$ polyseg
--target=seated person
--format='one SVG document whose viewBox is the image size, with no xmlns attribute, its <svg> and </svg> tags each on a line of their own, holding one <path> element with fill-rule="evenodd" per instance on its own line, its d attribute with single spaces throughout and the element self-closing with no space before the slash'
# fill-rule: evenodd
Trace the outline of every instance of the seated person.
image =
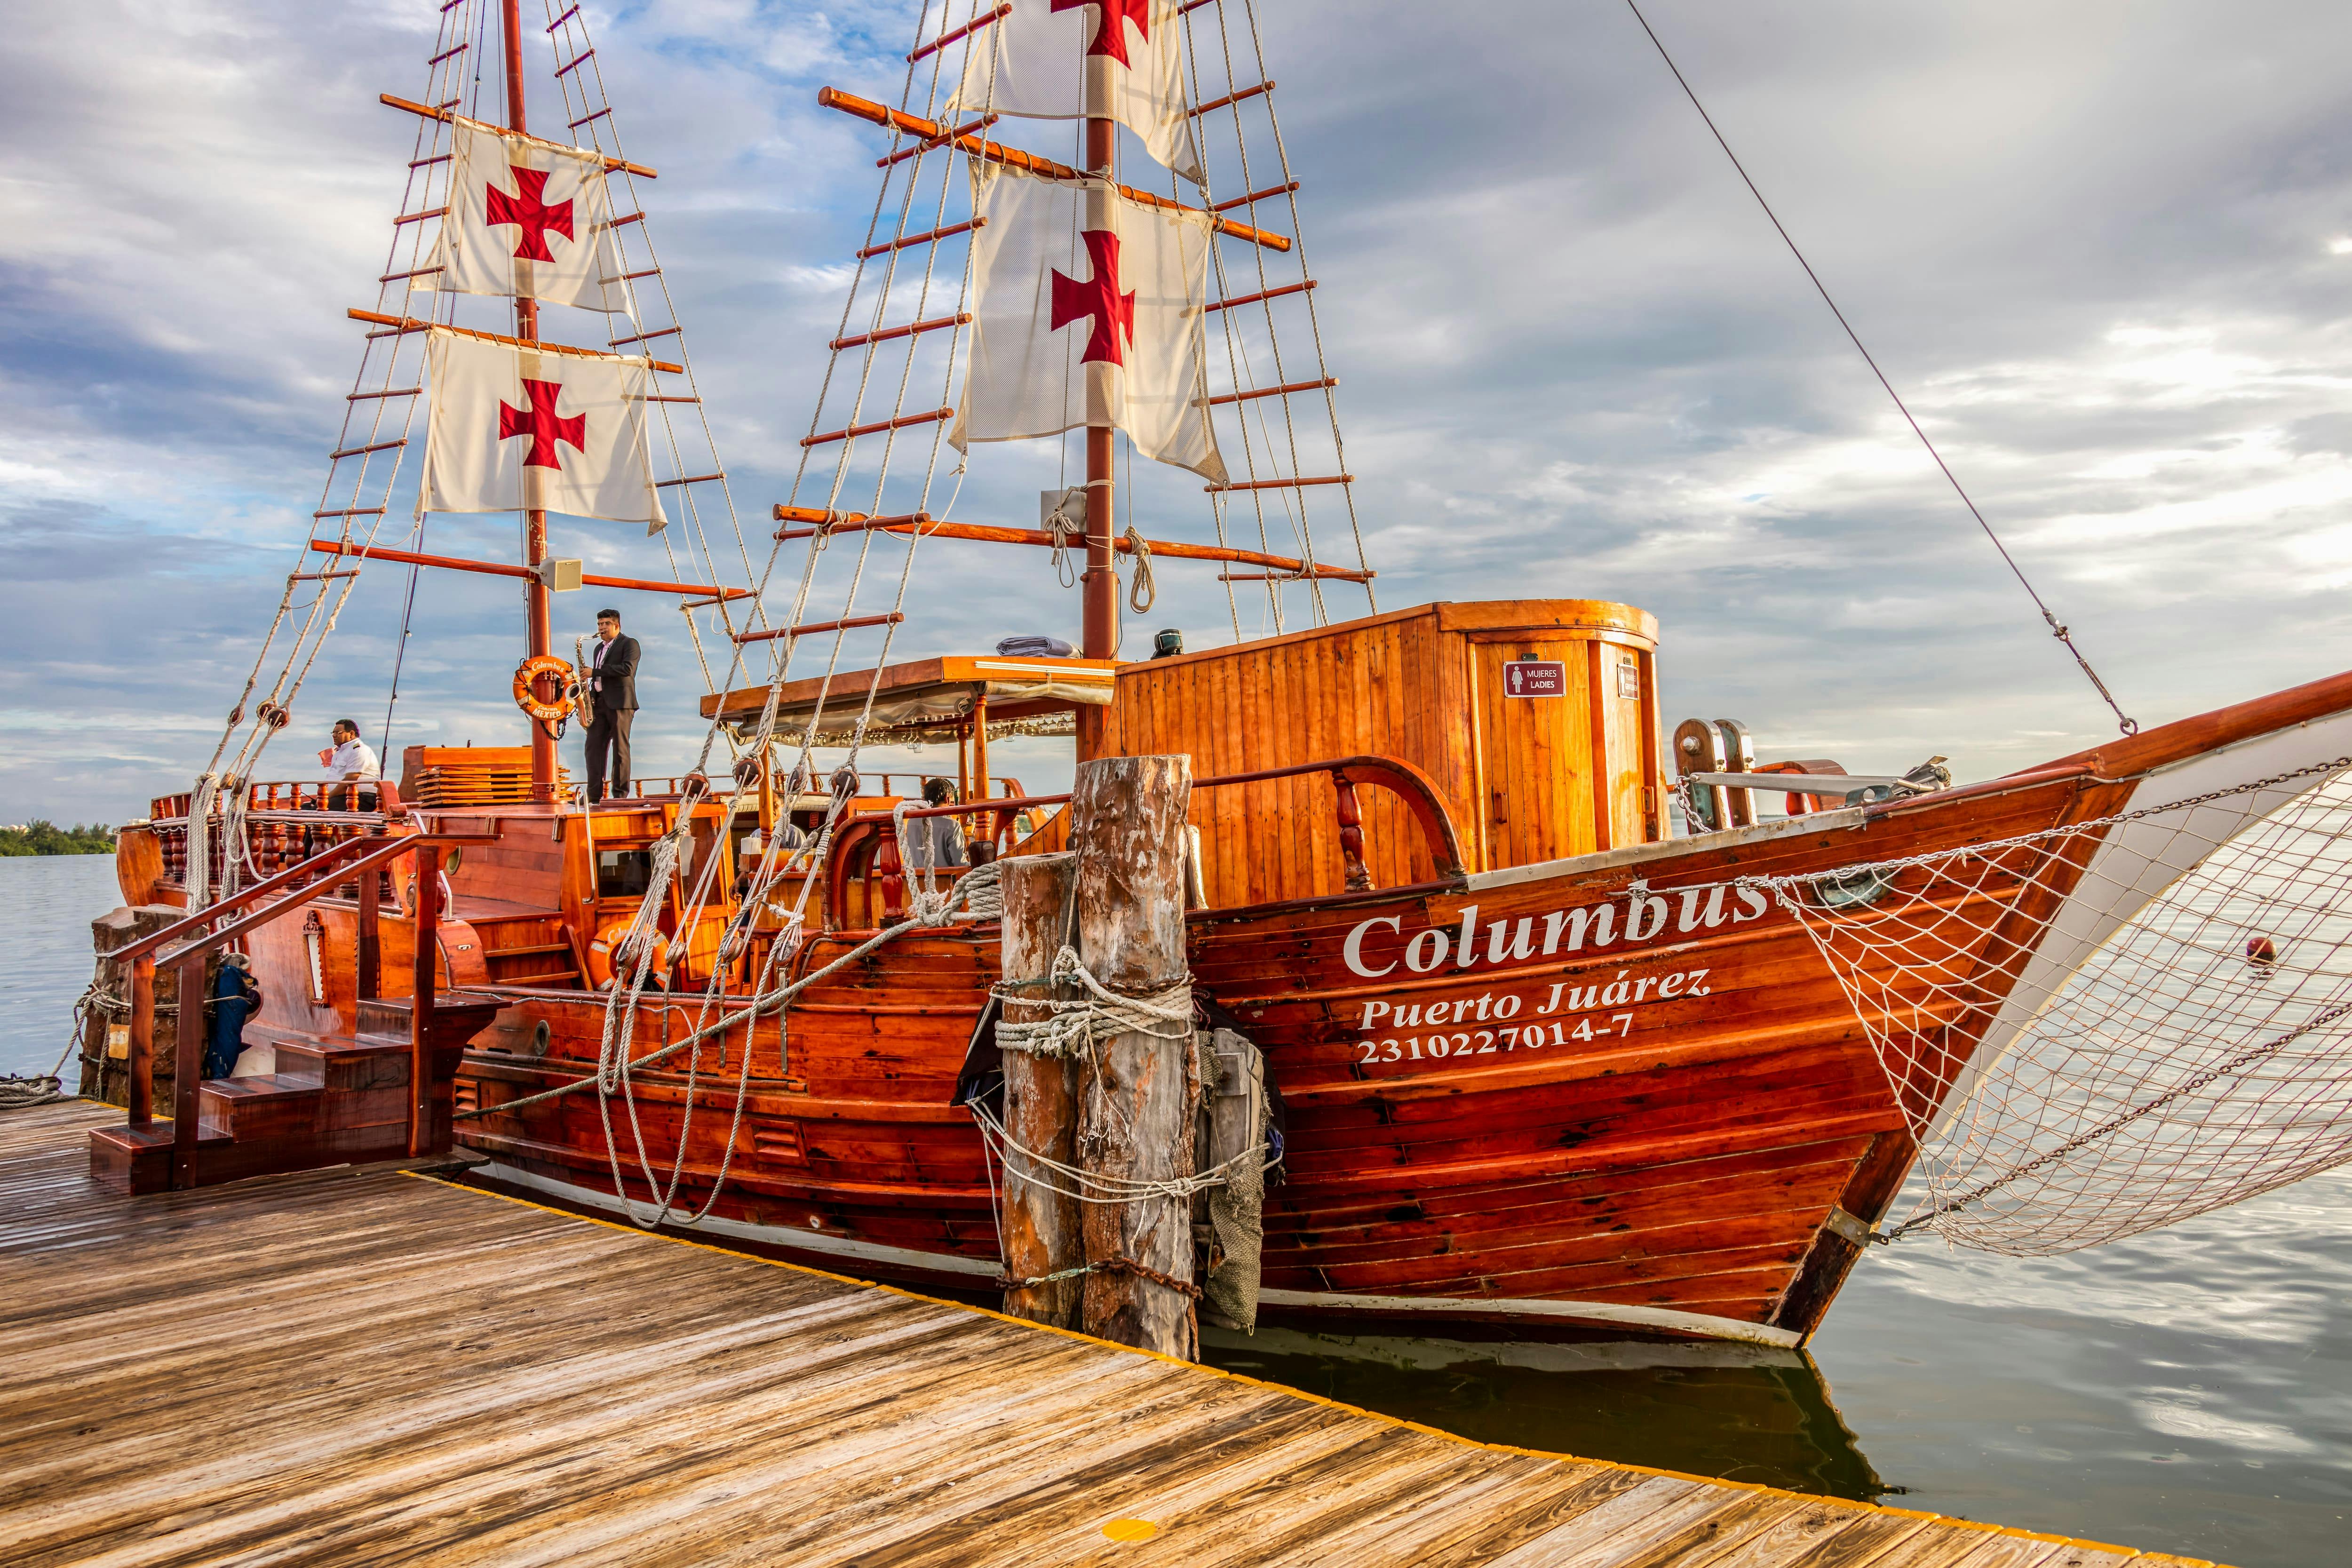
<svg viewBox="0 0 2352 1568">
<path fill-rule="evenodd" d="M 321 751 L 319 756 L 331 782 L 323 792 L 325 810 L 373 810 L 376 807 L 378 793 L 373 784 L 382 776 L 376 753 L 362 741 L 356 721 L 346 719 L 338 721 L 332 728 L 332 747 Z"/>
<path fill-rule="evenodd" d="M 957 818 L 950 816 L 911 817 L 905 823 L 905 850 L 908 870 L 961 868 L 965 861 L 964 837 Z M 943 778 L 930 778 L 923 784 L 923 800 L 931 806 L 951 804 L 957 799 L 954 785 Z"/>
<path fill-rule="evenodd" d="M 748 899 L 770 845 L 792 852 L 802 850 L 807 844 L 807 835 L 786 816 L 779 820 L 766 841 L 756 832 L 747 837 L 739 847 L 740 870 L 735 888 L 735 897 L 739 903 Z M 792 870 L 803 858 L 797 853 L 787 853 L 777 867 L 780 872 Z"/>
</svg>

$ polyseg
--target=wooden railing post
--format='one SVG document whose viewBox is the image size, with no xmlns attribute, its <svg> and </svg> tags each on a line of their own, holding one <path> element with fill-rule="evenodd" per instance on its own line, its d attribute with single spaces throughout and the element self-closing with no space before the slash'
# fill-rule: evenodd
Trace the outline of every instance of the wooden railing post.
<svg viewBox="0 0 2352 1568">
<path fill-rule="evenodd" d="M 1336 809 L 1339 843 L 1345 865 L 1345 889 L 1349 892 L 1367 891 L 1372 888 L 1372 879 L 1364 858 L 1364 840 L 1360 805 L 1355 786 L 1344 772 L 1335 770 L 1332 775 L 1336 789 Z"/>
<path fill-rule="evenodd" d="M 873 865 L 874 879 L 879 883 L 882 907 L 878 916 L 869 908 L 868 916 L 876 927 L 904 918 L 906 879 L 897 834 L 890 824 L 886 823 L 881 830 Z"/>
<path fill-rule="evenodd" d="M 132 962 L 130 979 L 130 1021 L 128 1107 L 130 1126 L 142 1130 L 152 1125 L 152 1047 L 155 966 L 152 955 L 142 955 Z"/>
<path fill-rule="evenodd" d="M 380 898 L 383 871 L 373 867 L 361 874 L 358 892 L 355 994 L 360 1000 L 376 999 L 380 994 L 381 950 L 380 932 Z"/>
<path fill-rule="evenodd" d="M 174 967 L 178 978 L 173 1107 L 173 1126 L 171 1185 L 174 1191 L 195 1186 L 195 1152 L 199 1133 L 199 1107 L 206 1039 L 204 1010 L 208 950 L 200 949 L 181 959 Z"/>
<path fill-rule="evenodd" d="M 425 1153 L 431 1139 L 432 1052 L 431 1047 L 435 994 L 438 978 L 438 926 L 440 915 L 440 853 L 437 846 L 421 845 L 415 849 L 416 880 L 415 928 L 410 1062 L 411 1084 L 408 1152 L 413 1159 Z"/>
</svg>

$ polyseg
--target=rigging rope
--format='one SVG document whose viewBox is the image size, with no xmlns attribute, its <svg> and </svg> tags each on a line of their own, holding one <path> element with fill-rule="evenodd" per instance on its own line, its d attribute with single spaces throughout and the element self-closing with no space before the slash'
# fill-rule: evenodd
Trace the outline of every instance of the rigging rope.
<svg viewBox="0 0 2352 1568">
<path fill-rule="evenodd" d="M 2122 734 L 2137 734 L 2138 723 L 2123 711 L 2114 695 L 2072 638 L 2069 628 L 2056 618 L 1875 360 L 1750 176 L 1643 15 L 1636 0 L 1626 0 L 1630 10 L 1754 198 L 1901 415 L 2051 628 L 2117 720 Z"/>
</svg>

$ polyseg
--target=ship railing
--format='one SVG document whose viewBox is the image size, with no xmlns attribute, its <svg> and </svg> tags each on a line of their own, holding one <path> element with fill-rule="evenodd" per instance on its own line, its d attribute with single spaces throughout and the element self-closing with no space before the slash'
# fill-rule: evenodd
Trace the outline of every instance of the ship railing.
<svg viewBox="0 0 2352 1568">
<path fill-rule="evenodd" d="M 208 834 L 210 886 L 222 886 L 233 853 L 257 876 L 268 877 L 317 855 L 330 845 L 380 836 L 404 810 L 396 783 L 384 779 L 355 784 L 290 781 L 259 782 L 247 786 L 242 848 L 233 847 L 220 832 Z M 153 799 L 149 824 L 160 853 L 164 881 L 180 888 L 187 885 L 188 828 L 194 796 L 184 792 Z M 226 817 L 226 804 L 215 797 L 210 821 L 218 824 Z M 352 809 L 372 798 L 374 809 Z"/>
<path fill-rule="evenodd" d="M 208 961 L 214 953 L 354 880 L 358 889 L 356 994 L 362 1001 L 376 997 L 380 981 L 379 870 L 402 857 L 415 856 L 417 874 L 415 909 L 416 963 L 413 994 L 409 1152 L 421 1155 L 430 1136 L 430 1037 L 437 971 L 443 848 L 495 842 L 495 836 L 416 834 L 345 840 L 106 955 L 130 966 L 128 1122 L 136 1131 L 152 1126 L 155 980 L 160 968 L 178 975 L 173 1086 L 172 1186 L 193 1186 L 199 1132 L 199 1098 L 206 1036 L 204 1019 Z"/>
<path fill-rule="evenodd" d="M 691 794 L 721 794 L 725 792 L 712 788 L 699 774 L 644 777 L 633 780 L 629 798 L 647 801 L 683 798 Z M 860 795 L 901 797 L 919 796 L 925 781 L 944 775 L 916 773 L 860 774 L 859 788 Z M 1003 788 L 1004 795 L 991 798 L 990 804 L 1021 795 L 1021 781 L 1007 775 L 992 775 L 991 786 Z M 912 789 L 902 792 L 893 787 L 896 784 L 911 784 Z M 806 793 L 824 799 L 822 787 Z"/>
<path fill-rule="evenodd" d="M 1328 773 L 1334 785 L 1333 807 L 1346 893 L 1372 891 L 1373 882 L 1367 860 L 1359 784 L 1384 788 L 1400 800 L 1421 831 L 1426 851 L 1440 879 L 1453 881 L 1467 875 L 1458 837 L 1434 782 L 1421 769 L 1394 758 L 1358 755 L 1193 780 L 1194 792 L 1262 784 L 1290 777 Z M 826 909 L 831 930 L 851 929 L 849 893 L 853 880 L 863 886 L 865 921 L 875 925 L 905 918 L 907 869 L 901 863 L 892 816 L 870 815 L 855 817 L 840 832 L 827 868 Z M 908 810 L 906 818 L 990 815 L 989 832 L 975 840 L 992 847 L 1003 843 L 1019 815 L 1066 805 L 1072 796 L 1064 794 L 950 804 Z M 936 874 L 953 881 L 971 868 L 941 868 Z"/>
</svg>

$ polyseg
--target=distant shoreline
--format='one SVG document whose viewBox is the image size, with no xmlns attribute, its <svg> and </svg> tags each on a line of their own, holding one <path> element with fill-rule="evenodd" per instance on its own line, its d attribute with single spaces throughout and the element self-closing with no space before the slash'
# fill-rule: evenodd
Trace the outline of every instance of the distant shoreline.
<svg viewBox="0 0 2352 1568">
<path fill-rule="evenodd" d="M 42 818 L 28 823 L 0 827 L 0 858 L 110 854 L 115 847 L 112 827 L 100 824 L 61 827 Z"/>
</svg>

